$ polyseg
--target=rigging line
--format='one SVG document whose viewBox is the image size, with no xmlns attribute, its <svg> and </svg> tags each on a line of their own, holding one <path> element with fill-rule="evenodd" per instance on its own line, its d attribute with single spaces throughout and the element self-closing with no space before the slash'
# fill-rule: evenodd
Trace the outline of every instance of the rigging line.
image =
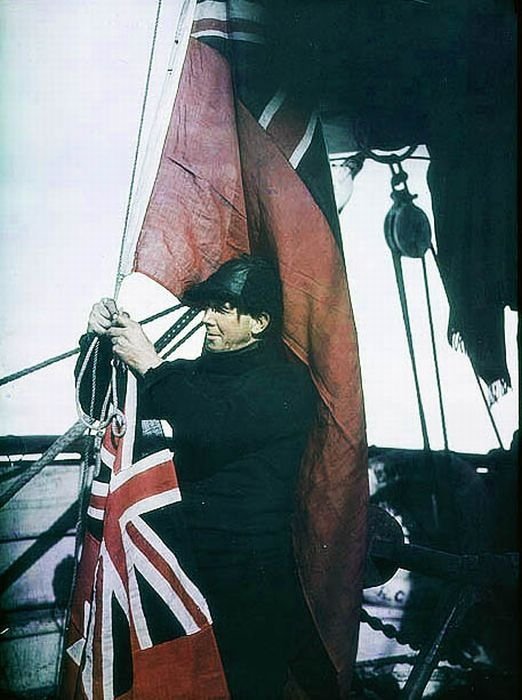
<svg viewBox="0 0 522 700">
<path fill-rule="evenodd" d="M 158 353 L 162 350 L 186 327 L 201 311 L 201 309 L 195 308 L 189 308 L 175 323 L 172 327 L 165 332 L 154 344 L 155 349 Z"/>
<path fill-rule="evenodd" d="M 148 317 L 139 322 L 142 325 L 144 325 L 160 318 L 183 307 L 184 305 L 179 303 L 162 311 Z"/>
<path fill-rule="evenodd" d="M 434 527 L 438 530 L 439 526 L 439 509 L 436 494 L 436 464 L 434 460 L 430 445 L 419 380 L 411 329 L 407 300 L 401 263 L 401 254 L 392 251 L 392 256 L 396 280 L 401 306 L 414 380 L 424 449 L 425 463 L 429 471 L 431 479 L 431 502 Z"/>
<path fill-rule="evenodd" d="M 94 410 L 96 389 L 97 382 L 96 379 L 96 373 L 98 361 L 98 351 L 100 343 L 100 336 L 94 336 L 83 358 L 75 384 L 75 401 L 77 413 L 79 418 L 89 430 L 96 430 L 96 433 L 101 434 L 112 420 L 118 410 L 116 404 L 110 404 L 113 380 L 109 383 L 102 405 L 99 419 L 93 417 Z M 92 356 L 94 356 L 94 360 L 92 364 L 91 389 L 90 414 L 85 413 L 82 406 L 80 398 L 82 381 L 84 376 L 87 371 Z"/>
<path fill-rule="evenodd" d="M 196 332 L 203 326 L 203 322 L 199 322 L 198 324 L 191 329 L 176 343 L 162 356 L 162 359 L 166 359 L 168 357 Z"/>
<path fill-rule="evenodd" d="M 505 449 L 497 426 L 489 404 L 478 375 L 468 354 L 464 353 L 468 358 L 480 392 L 485 407 L 494 433 L 501 449 Z M 443 277 L 442 278 L 441 270 L 437 254 L 432 244 L 430 244 L 430 250 L 434 259 L 444 291 L 449 304 L 449 299 Z"/>
<path fill-rule="evenodd" d="M 64 451 L 66 447 L 86 431 L 86 425 L 80 418 L 67 432 L 57 438 L 35 463 L 23 473 L 9 489 L 0 495 L 0 509 L 24 486 L 46 466 L 51 463 L 58 454 Z M 189 308 L 176 322 L 157 342 L 155 346 L 158 352 L 165 348 L 200 312 L 200 309 L 193 308 Z M 201 324 L 200 324 L 186 334 L 177 344 L 176 348 L 196 331 Z"/>
<path fill-rule="evenodd" d="M 408 347 L 414 380 L 417 399 L 419 416 L 424 447 L 425 451 L 430 451 L 430 446 L 420 386 L 414 349 L 411 330 L 408 307 L 401 264 L 400 255 L 392 252 L 392 256 L 396 280 L 402 312 Z"/>
<path fill-rule="evenodd" d="M 491 408 L 488 402 L 486 395 L 484 391 L 478 374 L 472 364 L 473 372 L 481 395 L 489 417 L 490 422 L 500 447 L 503 451 L 506 449 L 503 444 L 500 434 L 492 413 Z"/>
<path fill-rule="evenodd" d="M 132 170 L 128 197 L 127 202 L 123 230 L 123 234 L 121 243 L 117 269 L 114 293 L 114 298 L 116 301 L 124 276 L 122 272 L 123 258 L 131 206 L 134 193 L 135 180 L 143 130 L 144 120 L 148 97 L 153 63 L 162 4 L 162 0 L 158 0 L 157 5 L 153 33 L 150 52 L 142 104 Z"/>
<path fill-rule="evenodd" d="M 80 348 L 78 347 L 58 355 L 47 359 L 37 364 L 18 371 L 0 378 L 0 386 L 4 385 L 22 377 L 44 368 L 76 354 L 80 353 Z M 143 325 L 156 320 L 183 307 L 183 304 L 177 304 L 142 320 L 139 323 Z"/>
<path fill-rule="evenodd" d="M 426 264 L 425 256 L 421 257 L 427 308 L 433 357 L 438 395 L 441 423 L 443 435 L 444 449 L 447 453 L 449 450 L 447 431 L 442 389 L 439 366 L 434 327 L 429 287 Z"/>
<path fill-rule="evenodd" d="M 79 352 L 79 348 L 75 348 L 59 355 L 48 359 L 34 365 L 11 374 L 0 378 L 0 386 L 4 385 L 10 382 L 53 364 L 76 354 Z"/>
</svg>

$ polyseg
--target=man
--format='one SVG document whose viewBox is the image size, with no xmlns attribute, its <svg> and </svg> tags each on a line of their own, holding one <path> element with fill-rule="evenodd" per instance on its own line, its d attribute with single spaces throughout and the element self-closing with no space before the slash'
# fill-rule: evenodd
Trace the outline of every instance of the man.
<svg viewBox="0 0 522 700">
<path fill-rule="evenodd" d="M 316 394 L 305 365 L 288 357 L 281 342 L 282 308 L 280 284 L 276 269 L 266 259 L 245 256 L 225 263 L 210 278 L 188 290 L 183 301 L 204 309 L 205 340 L 203 354 L 196 360 L 163 361 L 139 325 L 126 314 L 118 313 L 114 301 L 106 299 L 93 306 L 87 331 L 102 336 L 105 355 L 111 351 L 137 375 L 140 418 L 162 418 L 172 425 L 175 464 L 182 494 L 182 503 L 199 574 L 198 584 L 207 598 L 214 622 L 214 628 L 232 698 L 274 700 L 282 697 L 289 665 L 294 665 L 294 674 L 301 679 L 303 650 L 314 657 L 320 672 L 305 681 L 310 697 L 335 698 L 335 678 L 313 629 L 296 574 L 292 550 L 291 523 L 298 470 L 315 412 Z"/>
</svg>

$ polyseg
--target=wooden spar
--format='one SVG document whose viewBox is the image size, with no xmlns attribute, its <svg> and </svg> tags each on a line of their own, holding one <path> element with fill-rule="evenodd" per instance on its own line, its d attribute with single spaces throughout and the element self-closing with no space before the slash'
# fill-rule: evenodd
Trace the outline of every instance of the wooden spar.
<svg viewBox="0 0 522 700">
<path fill-rule="evenodd" d="M 46 451 L 36 462 L 17 479 L 15 483 L 0 496 L 0 509 L 24 486 L 39 473 L 42 469 L 53 461 L 57 455 L 64 451 L 70 444 L 84 434 L 87 428 L 83 421 L 77 420 L 65 433 L 55 440 L 51 446 Z"/>
</svg>

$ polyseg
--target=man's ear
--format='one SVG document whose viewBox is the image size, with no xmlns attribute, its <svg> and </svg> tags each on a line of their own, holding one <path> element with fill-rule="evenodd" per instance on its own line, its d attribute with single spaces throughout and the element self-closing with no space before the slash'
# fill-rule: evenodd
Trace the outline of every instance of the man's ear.
<svg viewBox="0 0 522 700">
<path fill-rule="evenodd" d="M 255 336 L 259 335 L 264 332 L 270 323 L 270 315 L 264 311 L 252 318 L 252 323 L 251 327 L 252 333 Z"/>
</svg>

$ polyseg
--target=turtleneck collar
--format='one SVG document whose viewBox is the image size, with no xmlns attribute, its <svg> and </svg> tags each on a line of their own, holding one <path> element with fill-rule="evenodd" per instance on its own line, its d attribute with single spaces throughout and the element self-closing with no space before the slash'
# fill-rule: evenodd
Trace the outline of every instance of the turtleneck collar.
<svg viewBox="0 0 522 700">
<path fill-rule="evenodd" d="M 271 362 L 282 356 L 281 352 L 277 344 L 260 340 L 240 349 L 223 352 L 214 352 L 204 351 L 199 360 L 200 368 L 205 371 L 222 374 L 240 374 L 245 371 L 251 370 L 257 366 L 263 365 Z"/>
</svg>

